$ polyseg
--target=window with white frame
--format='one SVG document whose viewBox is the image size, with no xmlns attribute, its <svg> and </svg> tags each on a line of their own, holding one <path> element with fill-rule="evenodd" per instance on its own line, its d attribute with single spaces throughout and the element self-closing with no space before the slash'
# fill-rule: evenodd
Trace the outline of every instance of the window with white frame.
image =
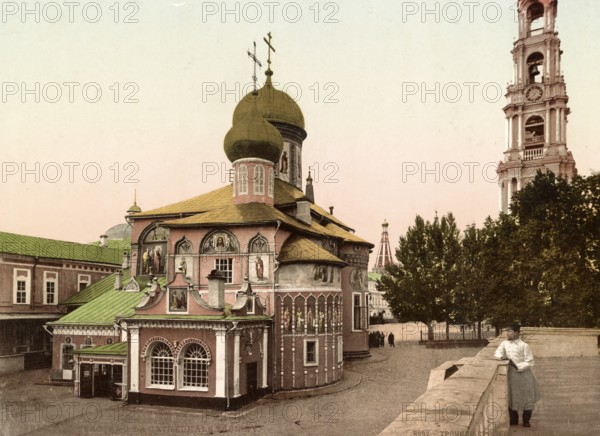
<svg viewBox="0 0 600 436">
<path fill-rule="evenodd" d="M 304 365 L 307 366 L 318 365 L 318 344 L 317 340 L 313 339 L 305 339 L 304 344 Z"/>
<path fill-rule="evenodd" d="M 78 274 L 78 290 L 81 291 L 91 284 L 91 277 L 90 275 L 82 274 Z"/>
<path fill-rule="evenodd" d="M 50 272 L 46 271 L 44 274 L 44 304 L 53 305 L 58 304 L 58 273 L 54 272 Z"/>
<path fill-rule="evenodd" d="M 361 296 L 359 293 L 355 293 L 354 295 L 353 293 L 353 330 L 361 330 Z"/>
<path fill-rule="evenodd" d="M 164 387 L 174 387 L 173 366 L 173 356 L 169 347 L 164 342 L 157 342 L 152 349 L 149 361 L 150 365 L 150 385 Z"/>
<path fill-rule="evenodd" d="M 62 353 L 61 366 L 63 370 L 72 370 L 74 366 L 74 362 L 73 357 L 74 346 L 71 342 L 71 340 L 68 336 L 65 340 L 65 344 L 63 344 L 62 349 Z"/>
<path fill-rule="evenodd" d="M 238 193 L 241 194 L 247 194 L 248 192 L 248 168 L 247 166 L 243 164 L 239 166 L 238 177 Z"/>
<path fill-rule="evenodd" d="M 343 338 L 340 334 L 340 336 L 338 336 L 337 347 L 338 345 L 337 353 L 338 351 L 338 363 L 344 362 L 343 361 Z"/>
<path fill-rule="evenodd" d="M 253 178 L 254 186 L 254 194 L 264 194 L 265 190 L 264 189 L 265 179 L 263 166 L 261 165 L 256 165 L 254 168 L 254 180 Z"/>
<path fill-rule="evenodd" d="M 193 343 L 186 348 L 183 360 L 182 371 L 182 386 L 186 388 L 195 388 L 204 390 L 208 388 L 208 368 L 210 360 L 207 350 L 201 344 Z"/>
<path fill-rule="evenodd" d="M 30 270 L 24 269 L 14 269 L 13 286 L 13 300 L 14 304 L 30 304 L 30 291 L 31 287 Z"/>
<path fill-rule="evenodd" d="M 274 197 L 274 172 L 273 168 L 270 168 L 269 170 L 268 183 L 268 194 L 270 197 Z"/>
<path fill-rule="evenodd" d="M 215 269 L 223 273 L 226 279 L 225 284 L 229 284 L 233 283 L 233 258 L 220 258 L 215 260 Z"/>
<path fill-rule="evenodd" d="M 368 330 L 369 326 L 369 319 L 368 315 L 369 307 L 369 301 L 370 295 L 371 294 L 367 293 L 365 295 L 365 310 L 366 314 L 365 317 L 366 327 Z"/>
</svg>

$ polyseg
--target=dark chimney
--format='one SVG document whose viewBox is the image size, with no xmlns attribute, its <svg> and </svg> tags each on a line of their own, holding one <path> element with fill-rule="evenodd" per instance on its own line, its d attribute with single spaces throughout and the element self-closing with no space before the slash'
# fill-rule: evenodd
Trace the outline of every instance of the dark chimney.
<svg viewBox="0 0 600 436">
<path fill-rule="evenodd" d="M 212 270 L 208 276 L 208 304 L 211 308 L 222 309 L 224 306 L 224 286 L 226 278 L 220 271 L 216 270 Z"/>
<path fill-rule="evenodd" d="M 314 188 L 312 182 L 313 180 L 309 170 L 308 178 L 307 176 L 306 182 L 306 186 L 305 193 L 306 197 L 310 202 L 314 204 Z"/>
</svg>

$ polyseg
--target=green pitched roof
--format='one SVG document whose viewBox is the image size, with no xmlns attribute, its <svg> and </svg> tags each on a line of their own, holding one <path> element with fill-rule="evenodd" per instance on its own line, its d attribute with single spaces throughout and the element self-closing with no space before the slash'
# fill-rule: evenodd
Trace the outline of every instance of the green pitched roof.
<svg viewBox="0 0 600 436">
<path fill-rule="evenodd" d="M 61 304 L 69 306 L 87 304 L 88 303 L 109 291 L 114 290 L 116 277 L 116 273 L 114 273 L 98 281 L 93 283 L 80 292 L 72 296 Z M 130 279 L 130 269 L 123 270 L 122 282 L 124 286 Z"/>
<path fill-rule="evenodd" d="M 124 251 L 131 251 L 131 243 L 130 238 L 126 239 L 107 239 L 108 248 L 118 250 L 121 255 L 121 259 Z M 100 241 L 95 241 L 86 245 L 90 245 L 100 247 Z"/>
<path fill-rule="evenodd" d="M 346 265 L 346 263 L 328 251 L 324 249 L 314 242 L 306 238 L 294 236 L 290 236 L 282 248 L 281 252 L 278 257 L 278 259 L 281 263 L 300 262 L 321 262 L 332 263 L 342 265 Z"/>
<path fill-rule="evenodd" d="M 116 342 L 116 343 L 93 347 L 78 349 L 72 351 L 77 354 L 96 355 L 118 355 L 127 356 L 127 342 Z"/>
<path fill-rule="evenodd" d="M 141 292 L 127 292 L 112 289 L 107 291 L 103 294 L 73 311 L 56 321 L 47 324 L 52 325 L 78 325 L 82 324 L 95 325 L 113 325 L 117 316 L 125 317 L 134 315 L 134 309 L 145 295 L 143 291 L 145 285 L 142 281 L 143 278 L 147 283 L 147 277 L 137 279 L 140 284 Z M 163 289 L 166 285 L 166 281 L 165 277 L 159 277 L 158 282 Z M 123 285 L 127 285 L 127 281 L 123 280 Z"/>
<path fill-rule="evenodd" d="M 3 232 L 0 232 L 0 252 L 4 253 L 27 256 L 77 261 L 91 262 L 109 264 L 121 264 L 122 260 L 122 251 L 108 247 L 103 248 L 89 244 L 84 244 L 16 234 Z"/>
<path fill-rule="evenodd" d="M 368 280 L 371 281 L 375 281 L 380 280 L 382 275 L 380 273 L 370 272 L 368 274 Z"/>
</svg>

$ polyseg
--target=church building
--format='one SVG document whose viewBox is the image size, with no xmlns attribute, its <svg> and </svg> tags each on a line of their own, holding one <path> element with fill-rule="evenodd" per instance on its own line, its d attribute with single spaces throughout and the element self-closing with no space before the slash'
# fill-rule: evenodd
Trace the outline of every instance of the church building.
<svg viewBox="0 0 600 436">
<path fill-rule="evenodd" d="M 270 56 L 272 47 L 268 37 L 269 58 L 265 85 L 244 97 L 234 110 L 232 126 L 224 137 L 224 152 L 232 164 L 233 183 L 214 191 L 148 211 L 130 211 L 126 219 L 132 224 L 131 257 L 124 260 L 123 271 L 105 281 L 101 295 L 52 324 L 55 345 L 86 334 L 94 341 L 73 350 L 75 393 L 81 396 L 108 395 L 133 402 L 203 406 L 234 407 L 267 392 L 319 387 L 337 382 L 343 377 L 344 360 L 369 357 L 367 267 L 373 244 L 355 235 L 351 227 L 316 204 L 310 173 L 302 191 L 302 150 L 307 136 L 303 113 L 291 97 L 273 86 Z"/>
<path fill-rule="evenodd" d="M 507 94 L 508 104 L 503 108 L 506 115 L 506 148 L 504 152 L 504 159 L 497 168 L 500 191 L 500 211 L 507 213 L 514 193 L 518 191 L 534 179 L 537 172 L 551 171 L 556 175 L 570 181 L 577 173 L 574 157 L 567 147 L 567 118 L 570 112 L 564 77 L 561 70 L 561 57 L 563 53 L 557 31 L 555 30 L 558 6 L 558 0 L 518 0 L 519 34 L 512 51 L 514 64 L 514 83 L 509 85 Z"/>
<path fill-rule="evenodd" d="M 393 259 L 389 241 L 389 235 L 388 230 L 389 224 L 385 219 L 382 225 L 382 230 L 378 252 L 373 269 L 368 274 L 368 286 L 370 302 L 369 308 L 370 318 L 373 323 L 395 322 L 395 318 L 385 298 L 383 293 L 377 289 L 377 284 L 385 270 L 386 266 L 393 264 Z"/>
</svg>

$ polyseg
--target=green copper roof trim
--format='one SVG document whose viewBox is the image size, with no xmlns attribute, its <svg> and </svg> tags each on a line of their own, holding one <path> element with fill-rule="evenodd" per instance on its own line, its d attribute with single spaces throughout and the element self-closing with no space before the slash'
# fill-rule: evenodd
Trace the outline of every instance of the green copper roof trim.
<svg viewBox="0 0 600 436">
<path fill-rule="evenodd" d="M 80 349 L 76 349 L 72 352 L 75 354 L 96 355 L 114 355 L 127 356 L 127 342 L 116 342 L 116 343 L 93 347 L 84 348 Z"/>
<path fill-rule="evenodd" d="M 373 272 L 369 272 L 368 275 L 368 280 L 374 281 L 379 280 L 381 279 L 382 275 L 383 274 Z"/>
<path fill-rule="evenodd" d="M 136 314 L 123 319 L 130 320 L 168 320 L 191 321 L 269 321 L 272 319 L 268 316 L 264 315 L 231 316 L 221 315 L 195 315 L 173 314 Z"/>
<path fill-rule="evenodd" d="M 4 232 L 0 232 L 0 252 L 10 254 L 35 257 L 76 261 L 90 262 L 117 265 L 122 263 L 123 254 L 121 250 L 108 247 L 101 247 L 97 245 L 85 244 L 10 233 Z"/>
<path fill-rule="evenodd" d="M 114 289 L 116 277 L 116 272 L 94 283 L 93 283 L 80 292 L 72 296 L 61 304 L 68 306 L 81 305 L 89 302 L 97 298 L 107 292 Z M 130 269 L 125 269 L 122 273 L 122 279 L 123 287 L 130 279 Z"/>
<path fill-rule="evenodd" d="M 69 313 L 58 320 L 47 324 L 52 326 L 67 325 L 113 325 L 117 316 L 122 317 L 127 317 L 136 314 L 134 309 L 145 295 L 144 290 L 145 284 L 140 283 L 140 292 L 126 292 L 122 290 L 109 290 L 97 298 Z M 160 276 L 157 281 L 163 289 L 166 285 L 166 280 L 164 276 Z M 141 278 L 138 282 L 148 281 L 147 277 Z M 127 282 L 123 281 L 124 287 Z"/>
</svg>

